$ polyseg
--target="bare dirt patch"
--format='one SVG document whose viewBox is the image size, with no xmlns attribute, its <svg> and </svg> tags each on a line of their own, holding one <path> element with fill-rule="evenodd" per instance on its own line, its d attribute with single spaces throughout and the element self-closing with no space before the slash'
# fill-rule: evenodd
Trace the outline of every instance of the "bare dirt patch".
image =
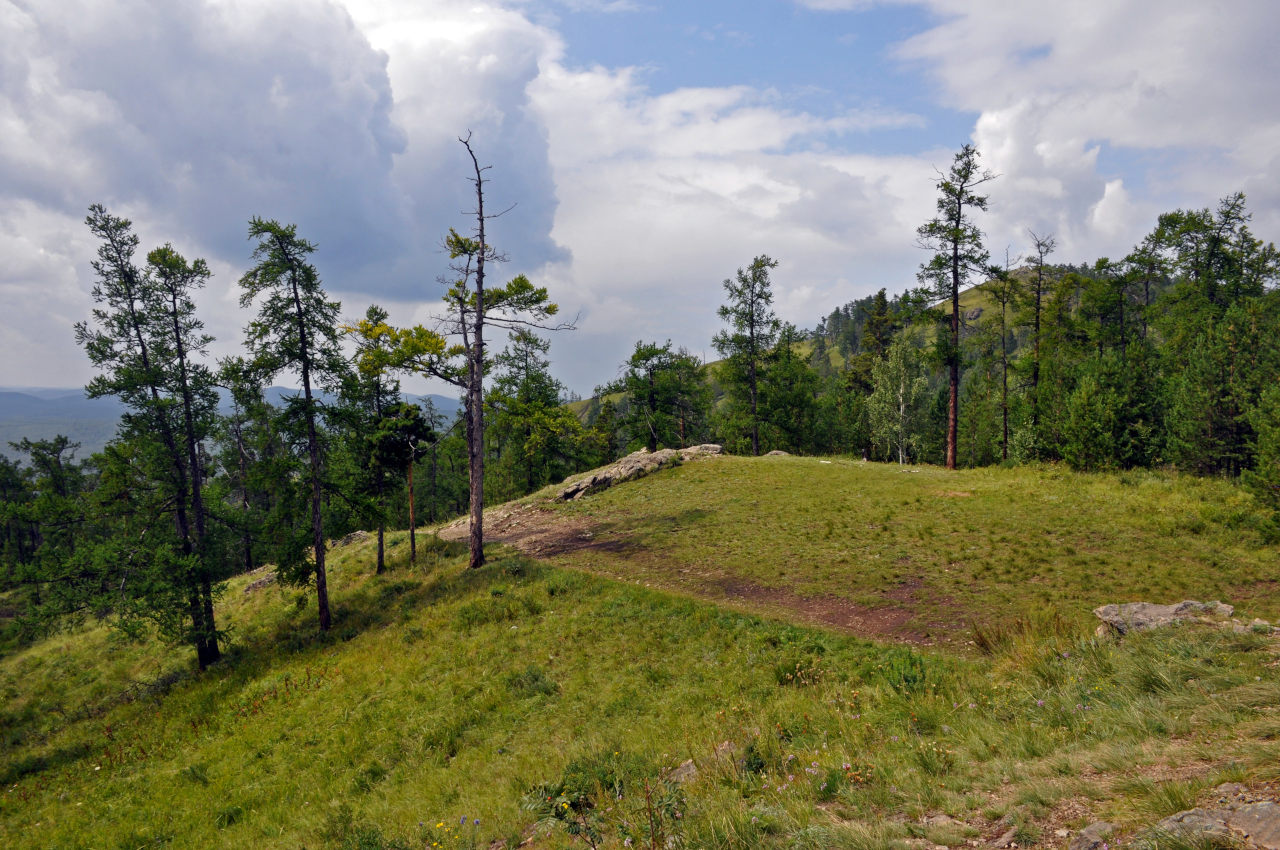
<svg viewBox="0 0 1280 850">
<path fill-rule="evenodd" d="M 596 525 L 582 518 L 566 514 L 532 504 L 515 503 L 499 506 L 484 513 L 485 540 L 508 544 L 525 554 L 535 557 L 552 557 L 560 554 L 588 549 L 617 552 L 621 549 L 616 541 L 601 541 L 596 539 L 597 529 Z M 438 535 L 445 540 L 466 540 L 468 532 L 468 518 L 464 517 L 441 528 Z"/>
<path fill-rule="evenodd" d="M 679 581 L 678 590 L 715 601 L 735 604 L 757 613 L 778 614 L 859 636 L 885 638 L 915 644 L 932 644 L 930 636 L 907 626 L 914 613 L 910 606 L 916 600 L 915 591 L 922 585 L 918 579 L 907 580 L 884 594 L 893 603 L 882 607 L 871 607 L 833 596 L 805 597 L 784 588 L 767 587 L 734 576 L 702 582 Z M 485 512 L 485 539 L 505 543 L 534 558 L 552 558 L 558 555 L 586 551 L 625 555 L 637 553 L 641 547 L 633 541 L 602 533 L 601 526 L 583 518 L 534 504 L 515 504 L 499 506 Z M 449 540 L 465 540 L 468 532 L 468 520 L 464 517 L 440 528 L 439 537 Z"/>
<path fill-rule="evenodd" d="M 829 596 L 805 597 L 783 588 L 767 587 L 736 578 L 726 578 L 715 583 L 723 593 L 725 600 L 749 603 L 749 607 L 770 611 L 782 610 L 807 622 L 862 636 L 891 638 L 902 642 L 922 644 L 930 642 L 923 634 L 906 626 L 914 614 L 911 610 L 896 606 L 870 607 L 844 599 Z"/>
</svg>

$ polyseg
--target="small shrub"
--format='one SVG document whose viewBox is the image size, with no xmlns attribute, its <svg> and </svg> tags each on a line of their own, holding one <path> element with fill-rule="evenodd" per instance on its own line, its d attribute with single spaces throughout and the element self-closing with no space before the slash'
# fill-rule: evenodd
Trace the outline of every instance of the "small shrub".
<svg viewBox="0 0 1280 850">
<path fill-rule="evenodd" d="M 820 658 L 810 655 L 793 657 L 778 663 L 774 666 L 774 676 L 779 686 L 807 687 L 819 684 L 823 678 L 823 671 Z"/>
<path fill-rule="evenodd" d="M 202 764 L 192 764 L 180 771 L 182 776 L 193 783 L 203 786 L 207 786 L 210 782 L 207 772 L 207 767 Z"/>
<path fill-rule="evenodd" d="M 954 751 L 945 747 L 942 743 L 932 740 L 920 742 L 914 749 L 913 754 L 914 760 L 923 772 L 932 776 L 939 776 L 949 773 L 955 766 L 956 756 Z"/>
<path fill-rule="evenodd" d="M 389 770 L 376 761 L 374 761 L 358 774 L 353 784 L 354 791 L 361 793 L 366 793 L 389 774 Z"/>
<path fill-rule="evenodd" d="M 527 597 L 502 595 L 466 603 L 459 608 L 454 621 L 460 629 L 467 630 L 482 625 L 517 620 L 523 616 L 540 614 L 543 609 L 539 603 Z"/>
<path fill-rule="evenodd" d="M 926 666 L 921 656 L 909 650 L 894 649 L 890 651 L 885 659 L 876 668 L 881 678 L 892 688 L 902 694 L 915 693 L 924 689 L 927 678 Z"/>
</svg>

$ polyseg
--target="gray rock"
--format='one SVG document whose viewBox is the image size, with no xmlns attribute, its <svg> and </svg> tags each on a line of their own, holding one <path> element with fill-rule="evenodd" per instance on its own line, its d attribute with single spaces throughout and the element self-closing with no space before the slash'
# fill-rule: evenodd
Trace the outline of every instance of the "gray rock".
<svg viewBox="0 0 1280 850">
<path fill-rule="evenodd" d="M 1238 783 L 1223 783 L 1214 789 L 1215 793 L 1219 796 L 1221 802 L 1227 802 L 1227 798 L 1243 796 L 1248 790 L 1245 786 Z"/>
<path fill-rule="evenodd" d="M 256 579 L 245 586 L 244 593 L 250 593 L 266 587 L 276 582 L 276 577 L 274 573 L 268 573 L 265 575 Z"/>
<path fill-rule="evenodd" d="M 618 484 L 639 478 L 658 470 L 678 465 L 682 462 L 723 453 L 720 445 L 704 444 L 680 450 L 662 449 L 652 453 L 643 449 L 628 455 L 611 465 L 597 470 L 567 484 L 557 496 L 562 501 L 575 500 Z"/>
<path fill-rule="evenodd" d="M 370 537 L 368 531 L 358 530 L 350 533 L 339 540 L 334 546 L 334 548 L 342 547 L 350 545 L 354 543 L 367 541 Z"/>
<path fill-rule="evenodd" d="M 1246 804 L 1228 813 L 1225 822 L 1227 827 L 1241 835 L 1250 845 L 1267 850 L 1280 850 L 1280 804 L 1269 801 Z"/>
<path fill-rule="evenodd" d="M 1099 850 L 1107 841 L 1114 829 L 1111 823 L 1105 822 L 1096 822 L 1082 829 L 1069 843 L 1069 850 Z"/>
<path fill-rule="evenodd" d="M 1155 827 L 1159 831 L 1188 838 L 1207 838 L 1231 843 L 1233 835 L 1226 825 L 1226 820 L 1229 813 L 1222 810 L 1211 810 L 1195 808 L 1164 818 Z"/>
<path fill-rule="evenodd" d="M 789 456 L 791 453 L 781 450 L 773 450 L 766 453 L 766 456 Z"/>
<path fill-rule="evenodd" d="M 1164 605 L 1142 602 L 1104 605 L 1095 609 L 1093 613 L 1115 632 L 1122 635 L 1132 631 L 1142 631 L 1169 625 L 1175 622 L 1230 618 L 1234 610 L 1232 606 L 1216 601 L 1207 603 L 1187 600 L 1177 604 Z"/>
</svg>

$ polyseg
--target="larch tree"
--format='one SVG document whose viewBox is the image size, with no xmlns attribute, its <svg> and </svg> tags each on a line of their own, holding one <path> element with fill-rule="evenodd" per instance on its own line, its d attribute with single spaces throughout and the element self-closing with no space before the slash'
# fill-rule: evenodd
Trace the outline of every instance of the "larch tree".
<svg viewBox="0 0 1280 850">
<path fill-rule="evenodd" d="M 948 369 L 948 398 L 946 452 L 946 468 L 956 469 L 961 355 L 960 344 L 960 292 L 975 274 L 984 274 L 988 267 L 989 255 L 984 246 L 982 233 L 973 220 L 973 213 L 987 209 L 987 196 L 975 193 L 978 187 L 994 179 L 995 175 L 979 166 L 977 148 L 967 143 L 956 155 L 950 170 L 936 181 L 939 194 L 936 204 L 937 215 L 917 229 L 919 246 L 933 252 L 933 257 L 922 265 L 918 276 L 921 282 L 932 286 L 935 296 L 950 302 L 949 330 L 945 340 L 940 336 L 943 359 Z"/>
<path fill-rule="evenodd" d="M 490 166 L 480 166 L 469 135 L 461 140 L 471 164 L 471 181 L 475 195 L 475 228 L 469 237 L 451 228 L 443 243 L 450 260 L 451 277 L 444 279 L 448 288 L 443 298 L 448 310 L 433 330 L 420 326 L 402 329 L 374 325 L 359 331 L 366 336 L 386 335 L 391 346 L 388 361 L 392 368 L 410 371 L 444 380 L 462 391 L 464 406 L 463 413 L 468 460 L 469 518 L 469 568 L 478 568 L 485 563 L 483 548 L 483 519 L 485 463 L 484 382 L 488 365 L 485 336 L 490 327 L 509 332 L 518 329 L 567 330 L 574 328 L 573 322 L 553 323 L 559 307 L 550 301 L 546 287 L 535 287 L 523 273 L 499 287 L 488 286 L 489 265 L 507 260 L 487 239 L 487 225 L 496 215 L 485 211 L 485 174 Z M 451 345 L 446 340 L 450 337 L 459 341 Z"/>
<path fill-rule="evenodd" d="M 713 339 L 713 346 L 726 360 L 728 383 L 739 402 L 746 404 L 752 454 L 760 455 L 760 426 L 759 399 L 760 383 L 765 359 L 776 343 L 780 324 L 771 307 L 773 297 L 769 272 L 778 266 L 778 262 L 765 255 L 760 255 L 745 269 L 738 269 L 735 278 L 722 281 L 729 301 L 718 309 L 718 316 L 730 325 L 730 330 L 718 332 Z"/>
<path fill-rule="evenodd" d="M 122 482 L 121 499 L 103 509 L 118 507 L 116 533 L 88 562 L 90 571 L 121 570 L 118 609 L 126 618 L 135 616 L 155 622 L 168 636 L 188 640 L 195 649 L 200 670 L 221 658 L 213 610 L 214 570 L 206 540 L 206 511 L 200 492 L 204 476 L 199 445 L 213 427 L 216 405 L 210 372 L 192 357 L 203 352 L 211 340 L 195 316 L 192 295 L 210 275 L 203 260 L 190 264 L 168 245 L 150 253 L 146 272 L 133 262 L 139 241 L 129 220 L 110 215 L 101 205 L 93 205 L 85 222 L 101 242 L 93 268 L 97 276 L 92 321 L 76 324 L 76 338 L 100 373 L 85 387 L 89 397 L 117 396 L 126 406 L 119 434 L 109 452 L 103 478 Z M 154 516 L 171 514 L 173 525 L 172 542 L 152 524 Z M 172 610 L 177 603 L 186 608 L 182 613 Z"/>
<path fill-rule="evenodd" d="M 299 417 L 305 427 L 311 510 L 311 543 L 314 559 L 309 568 L 301 557 L 287 566 L 297 569 L 296 579 L 306 579 L 313 571 L 318 601 L 319 629 L 329 630 L 331 623 L 325 564 L 325 540 L 322 517 L 324 451 L 319 427 L 322 411 L 315 389 L 336 390 L 348 366 L 339 348 L 338 303 L 328 300 L 315 267 L 308 261 L 316 246 L 298 236 L 295 226 L 255 217 L 249 223 L 249 239 L 257 241 L 252 254 L 256 264 L 240 278 L 242 308 L 257 305 L 258 315 L 246 328 L 246 345 L 252 357 L 254 369 L 265 382 L 284 371 L 296 373 L 302 385 L 302 396 L 286 407 L 285 414 Z"/>
</svg>

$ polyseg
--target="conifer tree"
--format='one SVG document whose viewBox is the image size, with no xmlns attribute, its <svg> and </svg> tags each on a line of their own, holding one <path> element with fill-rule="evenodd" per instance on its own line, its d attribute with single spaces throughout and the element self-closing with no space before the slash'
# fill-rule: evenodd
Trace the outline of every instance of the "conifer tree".
<svg viewBox="0 0 1280 850">
<path fill-rule="evenodd" d="M 947 335 L 939 334 L 942 357 L 948 368 L 948 408 L 947 412 L 946 465 L 948 469 L 956 469 L 961 354 L 960 345 L 961 314 L 959 304 L 960 292 L 974 274 L 986 273 L 990 256 L 984 247 L 982 234 L 973 220 L 973 212 L 987 210 L 987 196 L 975 194 L 977 187 L 994 179 L 994 174 L 979 167 L 977 149 L 968 143 L 956 155 L 949 172 L 938 179 L 937 215 L 917 229 L 920 246 L 934 252 L 932 258 L 922 266 L 918 276 L 922 283 L 933 285 L 935 297 L 949 301 L 949 326 Z"/>
<path fill-rule="evenodd" d="M 730 330 L 717 332 L 712 344 L 726 361 L 723 372 L 732 399 L 740 406 L 745 406 L 752 455 L 760 455 L 760 429 L 761 421 L 759 407 L 760 382 L 766 356 L 775 345 L 780 324 L 771 307 L 773 297 L 769 272 L 779 263 L 765 255 L 760 255 L 745 269 L 738 269 L 735 279 L 724 279 L 723 285 L 729 300 L 717 310 L 719 317 L 730 325 Z"/>
<path fill-rule="evenodd" d="M 297 235 L 296 226 L 256 217 L 249 222 L 249 239 L 257 241 L 252 255 L 257 264 L 242 276 L 240 305 L 247 308 L 257 305 L 257 317 L 246 327 L 246 344 L 253 361 L 253 367 L 264 383 L 285 370 L 297 374 L 303 394 L 286 406 L 285 414 L 300 421 L 305 428 L 310 496 L 312 564 L 308 565 L 295 551 L 281 567 L 293 569 L 295 579 L 305 579 L 314 573 L 320 630 L 331 628 L 325 561 L 325 537 L 322 518 L 322 499 L 325 453 L 320 427 L 323 411 L 316 389 L 336 391 L 348 368 L 339 348 L 337 320 L 340 304 L 328 300 L 315 267 L 308 261 L 316 246 Z"/>
</svg>

